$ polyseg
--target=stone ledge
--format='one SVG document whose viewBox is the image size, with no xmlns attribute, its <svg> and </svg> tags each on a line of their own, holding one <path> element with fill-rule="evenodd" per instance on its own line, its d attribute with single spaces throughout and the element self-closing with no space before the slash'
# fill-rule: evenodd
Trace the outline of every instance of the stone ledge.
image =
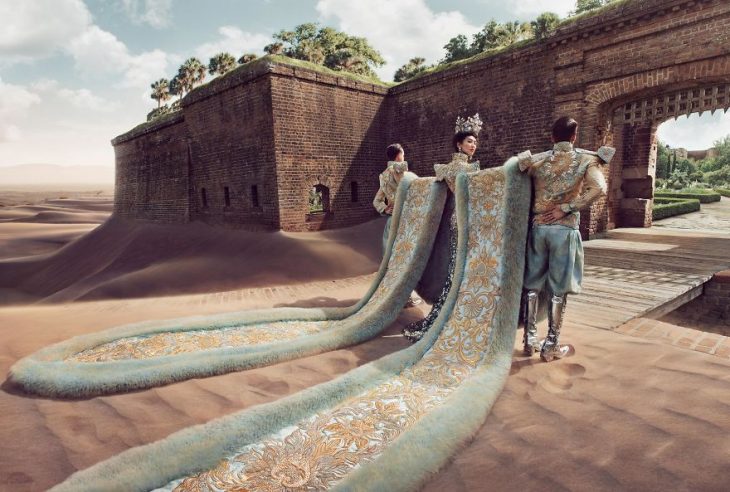
<svg viewBox="0 0 730 492">
<path fill-rule="evenodd" d="M 175 125 L 184 121 L 183 110 L 178 110 L 151 121 L 142 123 L 131 130 L 118 136 L 111 140 L 113 146 L 129 141 L 145 134 L 154 132 L 169 126 Z"/>
<path fill-rule="evenodd" d="M 730 270 L 726 270 L 724 271 L 718 272 L 712 277 L 711 281 L 714 282 L 721 284 L 730 284 Z"/>
</svg>

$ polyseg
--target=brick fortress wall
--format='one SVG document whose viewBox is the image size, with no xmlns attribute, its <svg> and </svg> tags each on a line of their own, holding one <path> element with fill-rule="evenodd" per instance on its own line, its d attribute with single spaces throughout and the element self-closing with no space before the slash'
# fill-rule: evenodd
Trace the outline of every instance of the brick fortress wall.
<svg viewBox="0 0 730 492">
<path fill-rule="evenodd" d="M 373 219 L 376 215 L 372 205 L 372 200 L 378 188 L 378 174 L 385 166 L 386 133 L 388 128 L 386 96 L 387 91 L 385 87 L 339 78 L 309 70 L 283 66 L 278 68 L 271 79 L 276 149 L 277 175 L 279 186 L 280 227 L 285 230 L 312 230 L 347 226 Z M 329 191 L 329 199 L 324 213 L 310 214 L 308 208 L 309 191 L 316 186 L 325 186 Z"/>
<path fill-rule="evenodd" d="M 128 219 L 173 223 L 183 223 L 189 221 L 188 192 L 188 163 L 187 130 L 183 115 L 177 114 L 140 129 L 134 130 L 114 140 L 116 163 L 114 215 Z"/>
<path fill-rule="evenodd" d="M 617 157 L 605 171 L 611 192 L 582 215 L 581 230 L 585 238 L 615 226 L 650 226 L 656 149 L 656 127 L 671 115 L 626 121 L 623 109 L 627 104 L 652 97 L 660 98 L 673 91 L 730 80 L 730 2 L 722 0 L 634 0 L 563 26 L 547 40 L 478 59 L 386 89 L 281 63 L 259 62 L 251 75 L 240 69 L 193 92 L 183 102 L 184 120 L 176 125 L 188 132 L 189 158 L 190 219 L 225 224 L 258 224 L 288 230 L 303 230 L 350 225 L 375 217 L 370 203 L 377 187 L 377 176 L 384 164 L 384 146 L 393 141 L 403 142 L 412 171 L 431 176 L 434 162 L 448 162 L 455 118 L 479 112 L 485 123 L 476 157 L 485 166 L 497 166 L 510 156 L 529 147 L 534 153 L 550 147 L 549 129 L 556 116 L 571 114 L 582 124 L 577 145 L 592 150 L 603 144 L 617 146 Z M 171 218 L 174 212 L 142 213 L 141 208 L 156 209 L 156 204 L 135 204 L 129 198 L 136 178 L 133 171 L 152 147 L 152 132 L 139 137 L 145 141 L 130 153 L 128 143 L 117 145 L 119 208 L 127 210 L 127 216 Z M 307 194 L 313 185 L 325 185 L 330 191 L 330 214 L 308 215 Z M 259 211 L 246 208 L 246 192 L 254 181 L 265 190 L 266 198 Z M 180 165 L 178 138 L 174 147 L 161 153 L 171 166 Z M 231 183 L 231 209 L 221 209 L 223 182 Z M 211 190 L 208 209 L 203 211 L 197 202 L 204 184 Z M 352 183 L 357 185 L 357 201 L 352 201 Z"/>
</svg>

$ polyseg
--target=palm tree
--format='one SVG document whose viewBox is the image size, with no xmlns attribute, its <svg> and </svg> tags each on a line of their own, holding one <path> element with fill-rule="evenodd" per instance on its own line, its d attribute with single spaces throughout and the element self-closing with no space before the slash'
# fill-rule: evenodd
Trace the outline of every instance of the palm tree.
<svg viewBox="0 0 730 492">
<path fill-rule="evenodd" d="M 510 46 L 528 37 L 531 32 L 531 27 L 529 23 L 520 23 L 516 21 L 505 23 L 500 30 L 499 37 L 501 47 L 502 46 Z"/>
<path fill-rule="evenodd" d="M 179 97 L 178 101 L 180 101 L 184 95 L 184 88 L 181 82 L 179 77 L 177 75 L 171 79 L 169 84 L 169 88 L 168 90 L 170 95 L 173 96 L 177 95 Z"/>
<path fill-rule="evenodd" d="M 162 78 L 157 81 L 151 84 L 152 93 L 150 97 L 158 102 L 158 110 L 162 105 L 162 104 L 171 98 L 170 90 L 170 83 L 166 78 Z"/>
<path fill-rule="evenodd" d="M 556 14 L 551 12 L 544 12 L 538 16 L 536 20 L 531 23 L 533 33 L 536 39 L 539 40 L 545 39 L 550 33 L 556 29 L 560 21 L 560 17 Z"/>
<path fill-rule="evenodd" d="M 264 47 L 264 52 L 265 52 L 270 55 L 278 55 L 282 54 L 284 50 L 284 46 L 283 43 L 279 42 L 274 42 Z"/>
<path fill-rule="evenodd" d="M 301 53 L 300 58 L 307 61 L 317 64 L 323 64 L 325 59 L 325 53 L 322 46 L 318 44 L 315 40 L 309 39 L 305 39 L 299 43 L 298 50 Z"/>
<path fill-rule="evenodd" d="M 241 64 L 245 64 L 250 62 L 258 58 L 259 57 L 255 54 L 251 53 L 248 53 L 243 55 L 238 59 L 238 63 Z"/>
<path fill-rule="evenodd" d="M 178 77 L 181 85 L 185 92 L 190 92 L 195 86 L 204 80 L 206 73 L 206 66 L 201 63 L 199 59 L 192 57 L 184 62 L 179 68 L 177 77 Z"/>
<path fill-rule="evenodd" d="M 212 57 L 209 62 L 208 68 L 209 74 L 214 75 L 218 74 L 222 75 L 236 67 L 236 60 L 230 53 L 221 52 Z"/>
<path fill-rule="evenodd" d="M 411 59 L 404 65 L 397 70 L 394 75 L 394 82 L 401 82 L 409 79 L 417 75 L 426 70 L 425 62 L 425 58 L 420 57 L 416 57 Z"/>
</svg>

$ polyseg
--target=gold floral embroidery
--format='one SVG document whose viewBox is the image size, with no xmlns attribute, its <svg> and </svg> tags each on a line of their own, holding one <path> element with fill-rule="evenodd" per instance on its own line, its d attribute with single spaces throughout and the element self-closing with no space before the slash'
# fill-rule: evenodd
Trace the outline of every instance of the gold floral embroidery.
<svg viewBox="0 0 730 492">
<path fill-rule="evenodd" d="M 318 490 L 331 487 L 356 467 L 373 460 L 394 440 L 431 410 L 445 401 L 449 396 L 483 361 L 489 347 L 489 337 L 492 319 L 499 300 L 503 249 L 501 228 L 485 229 L 470 225 L 468 240 L 479 246 L 468 250 L 466 270 L 458 291 L 457 303 L 436 342 L 420 361 L 388 380 L 330 409 L 318 413 L 284 431 L 285 437 L 273 436 L 261 442 L 245 446 L 233 456 L 224 460 L 215 469 L 186 478 L 177 486 L 176 491 L 197 491 L 250 490 L 273 491 Z M 469 181 L 469 196 L 470 220 L 498 221 L 498 215 L 503 206 L 505 179 L 502 169 L 491 169 L 472 176 Z M 407 234 L 407 230 L 399 230 L 399 234 Z"/>
<path fill-rule="evenodd" d="M 339 322 L 330 320 L 320 321 L 299 321 L 295 320 L 254 324 L 206 330 L 200 329 L 126 337 L 93 347 L 68 357 L 66 361 L 81 362 L 100 362 L 131 359 L 143 359 L 168 356 L 199 351 L 260 345 L 287 341 L 334 329 Z M 393 286 L 405 276 L 415 258 L 416 246 L 425 229 L 422 225 L 428 216 L 429 190 L 434 180 L 428 178 L 416 180 L 410 184 L 392 254 L 385 274 L 378 288 L 364 308 L 348 318 L 348 322 L 353 323 L 368 316 L 388 299 Z"/>
</svg>

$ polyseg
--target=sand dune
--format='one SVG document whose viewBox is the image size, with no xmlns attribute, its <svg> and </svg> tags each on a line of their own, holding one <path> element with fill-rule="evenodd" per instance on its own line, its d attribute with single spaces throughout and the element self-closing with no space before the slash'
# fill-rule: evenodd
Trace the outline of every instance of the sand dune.
<svg viewBox="0 0 730 492">
<path fill-rule="evenodd" d="M 479 434 L 424 489 L 428 491 L 541 490 L 611 491 L 620 490 L 726 490 L 727 457 L 730 451 L 726 436 L 730 430 L 730 361 L 680 348 L 597 329 L 568 326 L 565 335 L 578 348 L 575 356 L 549 365 L 520 356 L 517 347 L 508 383 Z M 189 381 L 138 392 L 76 401 L 58 401 L 28 397 L 5 385 L 0 393 L 0 440 L 0 490 L 42 491 L 75 472 L 126 449 L 160 439 L 177 430 L 278 398 L 330 379 L 368 361 L 408 345 L 397 333 L 402 325 L 419 317 L 417 308 L 404 311 L 396 323 L 378 338 L 354 347 L 260 369 Z M 282 291 L 241 298 L 209 295 L 0 308 L 0 370 L 6 372 L 16 360 L 48 344 L 126 322 L 294 303 L 299 305 L 344 304 L 354 302 L 369 285 L 366 279 L 356 284 L 341 284 L 315 299 L 308 284 Z"/>
<path fill-rule="evenodd" d="M 43 215 L 50 207 L 74 217 L 108 213 L 105 204 L 79 201 L 0 209 L 0 292 L 0 301 L 22 303 L 43 300 L 57 304 L 0 306 L 0 369 L 4 374 L 19 359 L 47 345 L 75 336 L 131 322 L 285 305 L 308 306 L 352 305 L 369 287 L 369 274 L 378 267 L 382 219 L 345 230 L 308 234 L 259 233 L 218 229 L 199 224 L 162 226 L 111 219 L 101 223 L 43 223 L 59 217 Z M 727 490 L 727 458 L 730 454 L 730 360 L 647 340 L 567 323 L 564 337 L 577 347 L 576 356 L 547 365 L 520 355 L 517 341 L 512 370 L 505 389 L 478 435 L 425 487 L 425 491 L 542 490 L 610 491 L 621 490 Z M 18 492 L 45 490 L 75 472 L 131 447 L 155 441 L 177 430 L 284 396 L 328 380 L 407 345 L 399 333 L 402 324 L 418 319 L 426 306 L 406 310 L 384 334 L 362 345 L 259 369 L 182 382 L 138 392 L 73 401 L 61 401 L 29 397 L 4 383 L 0 396 L 0 490 Z"/>
<path fill-rule="evenodd" d="M 261 403 L 270 401 L 330 379 L 366 362 L 408 345 L 404 338 L 381 337 L 350 349 L 336 351 L 258 370 L 230 374 L 222 377 L 191 381 L 145 391 L 78 401 L 57 401 L 26 397 L 5 386 L 0 394 L 0 412 L 3 416 L 0 425 L 0 490 L 25 491 L 44 490 L 68 476 L 72 472 L 133 446 L 153 441 L 185 427 Z M 354 303 L 369 286 L 366 280 L 355 285 L 335 281 L 337 288 L 327 292 L 326 298 L 309 296 L 312 287 L 305 284 L 297 288 L 297 300 L 282 292 L 278 294 L 247 297 L 228 302 L 217 302 L 212 295 L 169 298 L 93 302 L 46 306 L 0 308 L 0 370 L 4 374 L 17 359 L 47 345 L 77 334 L 90 332 L 127 322 L 220 312 L 293 303 L 301 305 L 348 305 Z M 420 312 L 410 308 L 384 335 L 398 334 L 402 323 L 416 320 Z"/>
<path fill-rule="evenodd" d="M 16 289 L 39 300 L 50 302 L 209 292 L 256 286 L 298 283 L 306 281 L 357 276 L 374 272 L 380 261 L 380 238 L 383 222 L 378 220 L 343 231 L 295 234 L 251 232 L 219 229 L 202 224 L 176 225 L 138 224 L 113 218 L 50 255 L 0 261 L 0 288 Z M 355 243 L 352 238 L 369 238 Z"/>
<path fill-rule="evenodd" d="M 254 232 L 216 228 L 200 223 L 177 225 L 143 224 L 112 217 L 93 229 L 82 224 L 96 223 L 109 217 L 110 203 L 99 200 L 50 200 L 43 204 L 6 208 L 0 212 L 0 238 L 5 240 L 0 246 L 0 303 L 37 301 L 52 302 L 209 292 L 265 285 L 281 285 L 316 280 L 357 276 L 375 272 L 381 257 L 380 242 L 384 220 L 378 219 L 353 228 L 313 233 Z"/>
</svg>

